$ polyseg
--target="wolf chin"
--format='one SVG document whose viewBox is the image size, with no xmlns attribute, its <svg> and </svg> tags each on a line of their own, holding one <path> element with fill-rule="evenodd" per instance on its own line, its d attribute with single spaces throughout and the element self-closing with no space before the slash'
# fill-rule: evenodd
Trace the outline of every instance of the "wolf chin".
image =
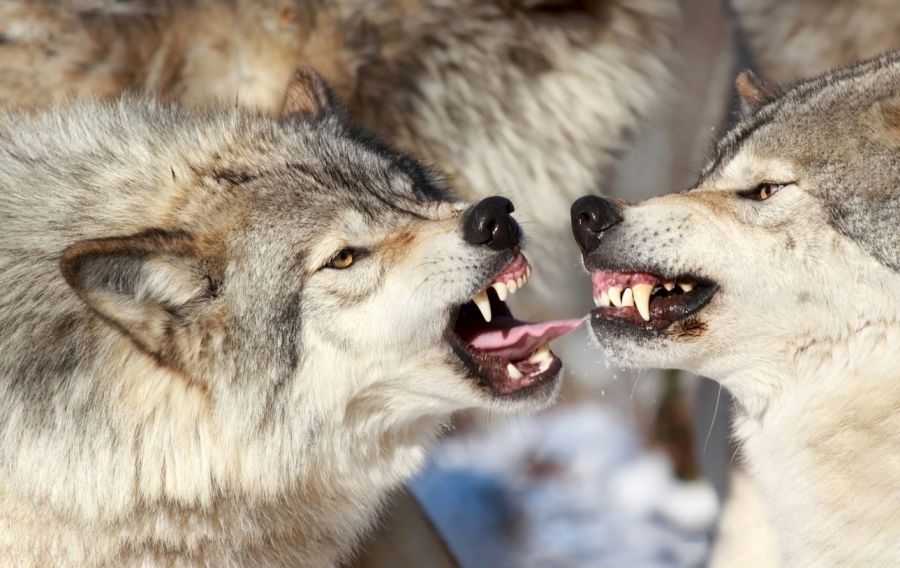
<svg viewBox="0 0 900 568">
<path fill-rule="evenodd" d="M 152 565 L 329 566 L 344 561 L 373 519 L 385 494 L 419 468 L 428 444 L 455 409 L 475 407 L 511 410 L 541 407 L 554 397 L 561 363 L 544 346 L 562 328 L 517 326 L 493 291 L 488 305 L 511 333 L 528 337 L 513 347 L 488 333 L 469 300 L 514 280 L 522 286 L 532 271 L 519 251 L 522 237 L 507 201 L 496 197 L 473 206 L 453 200 L 436 173 L 372 140 L 346 121 L 319 75 L 302 69 L 292 81 L 280 119 L 229 110 L 192 111 L 128 97 L 116 103 L 86 103 L 32 117 L 6 115 L 0 141 L 0 406 L 0 564 L 23 566 Z"/>
<path fill-rule="evenodd" d="M 763 497 L 765 516 L 772 525 L 784 566 L 888 566 L 900 559 L 900 526 L 896 521 L 900 479 L 900 303 L 900 54 L 892 53 L 778 91 L 745 74 L 737 82 L 749 115 L 723 137 L 694 189 L 632 205 L 591 197 L 581 199 L 572 209 L 573 228 L 593 281 L 597 308 L 590 316 L 596 342 L 620 363 L 631 366 L 676 367 L 714 378 L 732 392 L 737 404 L 736 434 L 748 471 Z"/>
</svg>

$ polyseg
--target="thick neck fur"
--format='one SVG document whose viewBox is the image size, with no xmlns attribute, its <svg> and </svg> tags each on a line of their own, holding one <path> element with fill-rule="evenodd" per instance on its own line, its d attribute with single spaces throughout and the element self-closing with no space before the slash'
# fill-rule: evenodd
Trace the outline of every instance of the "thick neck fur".
<svg viewBox="0 0 900 568">
<path fill-rule="evenodd" d="M 26 390 L 4 385 L 2 395 L 16 411 L 0 420 L 4 469 L 0 475 L 0 523 L 15 528 L 0 535 L 0 564 L 43 564 L 49 548 L 55 565 L 90 565 L 187 560 L 210 565 L 334 565 L 347 555 L 373 520 L 383 496 L 422 465 L 426 444 L 439 428 L 439 419 L 429 416 L 399 422 L 384 413 L 377 388 L 361 392 L 346 408 L 311 410 L 301 389 L 305 382 L 297 380 L 297 392 L 280 392 L 265 422 L 253 424 L 239 416 L 222 416 L 213 397 L 205 388 L 157 365 L 117 333 L 88 315 L 70 337 L 92 337 L 91 345 L 69 346 L 99 354 L 99 364 L 76 366 L 65 375 L 54 377 L 58 387 L 35 398 Z M 246 409 L 246 416 L 257 414 L 253 408 L 227 403 L 224 407 Z M 94 386 L 104 383 L 115 385 L 114 392 Z"/>
<path fill-rule="evenodd" d="M 845 327 L 810 321 L 808 332 L 785 342 L 782 357 L 732 375 L 723 382 L 736 393 L 739 413 L 735 428 L 748 469 L 766 498 L 767 514 L 777 533 L 786 566 L 881 566 L 886 558 L 900 558 L 900 529 L 895 521 L 900 491 L 900 462 L 896 458 L 900 429 L 900 305 L 895 290 L 888 286 L 859 295 L 853 285 L 848 284 L 847 303 L 833 308 L 829 315 L 846 310 Z"/>
</svg>

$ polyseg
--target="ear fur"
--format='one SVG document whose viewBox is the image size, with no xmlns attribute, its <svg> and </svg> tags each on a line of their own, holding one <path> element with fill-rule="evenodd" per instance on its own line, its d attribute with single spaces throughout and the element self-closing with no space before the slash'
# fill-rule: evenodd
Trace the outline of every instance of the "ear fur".
<svg viewBox="0 0 900 568">
<path fill-rule="evenodd" d="M 188 234 L 151 230 L 131 236 L 80 241 L 67 248 L 63 253 L 60 266 L 63 277 L 82 301 L 109 323 L 125 334 L 140 348 L 164 364 L 179 368 L 179 343 L 196 317 L 199 307 L 215 293 L 211 278 L 196 255 L 193 240 Z"/>
<path fill-rule="evenodd" d="M 301 67 L 296 70 L 289 81 L 285 94 L 281 112 L 281 118 L 286 119 L 316 120 L 326 115 L 340 111 L 333 93 L 324 78 L 316 71 L 309 67 Z"/>
<path fill-rule="evenodd" d="M 743 70 L 736 79 L 735 85 L 741 104 L 742 114 L 747 115 L 751 114 L 767 102 L 771 100 L 776 96 L 777 88 L 773 85 L 761 79 L 749 70 Z"/>
</svg>

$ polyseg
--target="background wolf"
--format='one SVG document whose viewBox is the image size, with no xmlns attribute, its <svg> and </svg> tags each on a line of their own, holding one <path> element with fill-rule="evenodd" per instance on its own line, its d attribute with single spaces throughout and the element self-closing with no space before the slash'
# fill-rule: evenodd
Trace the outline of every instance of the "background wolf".
<svg viewBox="0 0 900 568">
<path fill-rule="evenodd" d="M 275 113 L 290 72 L 301 64 L 321 70 L 356 121 L 449 173 L 461 195 L 472 199 L 500 193 L 514 198 L 520 216 L 536 237 L 530 254 L 544 267 L 529 290 L 543 291 L 541 304 L 567 305 L 574 316 L 583 306 L 570 305 L 574 296 L 557 292 L 575 271 L 561 271 L 561 260 L 576 257 L 565 230 L 569 203 L 579 195 L 600 190 L 604 177 L 668 79 L 667 66 L 677 22 L 678 4 L 669 0 L 462 0 L 338 0 L 327 2 L 300 0 L 87 1 L 67 2 L 12 0 L 0 4 L 0 105 L 32 108 L 85 95 L 114 96 L 128 89 L 146 90 L 191 105 L 231 103 Z M 527 309 L 542 310 L 536 302 Z"/>
<path fill-rule="evenodd" d="M 560 362 L 544 346 L 553 329 L 529 330 L 522 345 L 494 345 L 502 354 L 468 347 L 455 330 L 465 326 L 467 338 L 479 338 L 478 309 L 459 307 L 491 283 L 495 289 L 512 277 L 522 286 L 530 271 L 518 253 L 521 236 L 506 200 L 494 197 L 472 208 L 446 199 L 447 190 L 432 172 L 360 134 L 332 105 L 332 96 L 315 73 L 299 72 L 286 97 L 287 116 L 277 120 L 225 109 L 196 112 L 128 98 L 114 104 L 80 104 L 31 119 L 6 115 L 0 142 L 0 442 L 0 564 L 9 565 L 171 564 L 320 566 L 336 564 L 352 550 L 385 493 L 415 471 L 424 458 L 424 448 L 453 410 L 470 407 L 519 408 L 545 404 L 556 392 Z M 492 297 L 496 323 L 504 306 Z"/>
<path fill-rule="evenodd" d="M 591 314 L 596 340 L 613 358 L 627 365 L 684 368 L 716 379 L 732 392 L 737 404 L 736 429 L 748 470 L 763 493 L 765 514 L 774 527 L 782 559 L 786 566 L 890 566 L 900 558 L 900 534 L 896 520 L 900 482 L 900 462 L 894 459 L 900 439 L 900 214 L 900 55 L 894 53 L 772 93 L 747 75 L 739 83 L 751 115 L 720 140 L 715 156 L 691 191 L 626 206 L 596 197 L 580 200 L 573 208 L 573 227 L 592 277 L 598 309 Z"/>
<path fill-rule="evenodd" d="M 753 64 L 763 78 L 779 83 L 784 83 L 810 77 L 900 47 L 900 11 L 895 0 L 856 0 L 851 2 L 810 0 L 730 0 Z"/>
</svg>

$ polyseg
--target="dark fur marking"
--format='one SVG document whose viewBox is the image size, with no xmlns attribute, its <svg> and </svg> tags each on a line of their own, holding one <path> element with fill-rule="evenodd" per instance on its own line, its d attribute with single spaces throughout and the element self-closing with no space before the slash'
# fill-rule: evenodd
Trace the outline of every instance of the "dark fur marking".
<svg viewBox="0 0 900 568">
<path fill-rule="evenodd" d="M 260 174 L 255 174 L 248 172 L 243 172 L 231 170 L 220 170 L 212 173 L 212 176 L 215 181 L 220 183 L 225 182 L 231 185 L 236 186 L 248 183 L 258 178 Z M 173 170 L 173 180 L 176 178 Z"/>
<path fill-rule="evenodd" d="M 680 322 L 679 328 L 672 331 L 671 336 L 674 339 L 693 339 L 702 335 L 706 332 L 708 327 L 707 324 L 696 317 L 689 317 Z"/>
</svg>

